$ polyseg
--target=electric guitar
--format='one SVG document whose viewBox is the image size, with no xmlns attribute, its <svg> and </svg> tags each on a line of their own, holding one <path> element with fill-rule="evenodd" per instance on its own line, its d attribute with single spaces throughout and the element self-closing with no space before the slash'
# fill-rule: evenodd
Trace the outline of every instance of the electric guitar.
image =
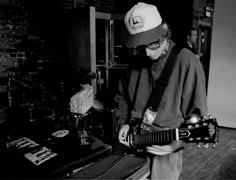
<svg viewBox="0 0 236 180">
<path fill-rule="evenodd" d="M 150 132 L 151 131 L 139 134 L 135 133 L 128 135 L 125 141 L 125 145 L 129 147 L 133 147 L 135 148 L 140 147 L 144 147 L 150 145 L 166 145 L 171 143 L 172 141 L 181 140 L 187 143 L 197 143 L 199 148 L 200 146 L 199 142 L 200 143 L 204 143 L 203 147 L 208 149 L 208 143 L 212 143 L 214 148 L 217 142 L 218 144 L 219 140 L 219 131 L 217 121 L 215 117 L 214 119 L 211 115 L 207 118 L 208 117 L 203 117 L 199 119 L 199 122 L 195 123 L 186 124 L 186 123 L 183 124 L 178 128 L 166 130 Z"/>
</svg>

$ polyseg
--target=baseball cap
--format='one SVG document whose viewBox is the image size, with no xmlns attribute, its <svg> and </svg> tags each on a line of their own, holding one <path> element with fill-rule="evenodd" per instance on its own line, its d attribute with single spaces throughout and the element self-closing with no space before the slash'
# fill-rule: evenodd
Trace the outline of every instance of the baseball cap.
<svg viewBox="0 0 236 180">
<path fill-rule="evenodd" d="M 164 28 L 161 28 L 162 19 L 158 11 L 156 6 L 150 4 L 142 3 L 144 2 L 139 2 L 130 9 L 126 14 L 124 19 L 126 27 L 130 35 L 126 44 L 129 48 L 138 46 L 142 45 L 146 45 L 157 40 L 161 35 L 162 29 Z"/>
</svg>

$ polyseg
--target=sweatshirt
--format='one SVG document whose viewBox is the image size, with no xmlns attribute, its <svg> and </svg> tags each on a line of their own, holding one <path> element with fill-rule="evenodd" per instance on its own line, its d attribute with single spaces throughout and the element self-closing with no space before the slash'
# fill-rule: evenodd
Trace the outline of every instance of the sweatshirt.
<svg viewBox="0 0 236 180">
<path fill-rule="evenodd" d="M 207 106 L 205 82 L 205 75 L 199 59 L 192 52 L 185 48 L 183 48 L 176 57 L 177 58 L 167 86 L 164 92 L 159 106 L 157 110 L 157 114 L 155 119 L 153 125 L 163 128 L 175 128 L 180 126 L 188 118 L 192 116 L 207 116 Z M 168 57 L 170 52 L 174 45 L 174 43 L 171 39 L 167 55 L 151 63 L 150 66 L 146 66 L 138 69 L 136 68 L 130 68 L 125 75 L 119 82 L 118 91 L 115 97 L 115 100 L 118 104 L 115 115 L 118 120 L 118 126 L 129 124 L 133 120 L 140 119 L 142 120 L 144 113 L 148 105 L 147 104 L 156 80 L 158 79 Z M 138 83 L 139 72 L 140 74 L 140 78 Z"/>
</svg>

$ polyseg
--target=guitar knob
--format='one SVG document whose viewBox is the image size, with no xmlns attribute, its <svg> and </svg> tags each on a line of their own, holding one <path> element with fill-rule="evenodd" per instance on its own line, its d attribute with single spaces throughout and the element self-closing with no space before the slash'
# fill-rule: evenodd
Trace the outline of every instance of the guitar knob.
<svg viewBox="0 0 236 180">
<path fill-rule="evenodd" d="M 194 127 L 191 125 L 186 126 L 189 128 L 187 129 L 190 129 Z"/>
<path fill-rule="evenodd" d="M 207 116 L 203 116 L 202 118 L 202 122 L 203 121 L 207 120 Z"/>
<path fill-rule="evenodd" d="M 187 124 L 195 124 L 199 122 L 199 118 L 195 116 L 193 116 L 187 120 L 186 123 Z"/>
<path fill-rule="evenodd" d="M 201 139 L 201 137 L 196 137 L 196 140 L 200 141 Z"/>
<path fill-rule="evenodd" d="M 191 141 L 195 140 L 191 137 L 187 140 Z"/>
<path fill-rule="evenodd" d="M 213 117 L 211 113 L 208 118 L 211 119 L 213 119 Z"/>
<path fill-rule="evenodd" d="M 209 147 L 209 144 L 207 143 L 202 146 L 206 149 L 210 148 Z"/>
</svg>

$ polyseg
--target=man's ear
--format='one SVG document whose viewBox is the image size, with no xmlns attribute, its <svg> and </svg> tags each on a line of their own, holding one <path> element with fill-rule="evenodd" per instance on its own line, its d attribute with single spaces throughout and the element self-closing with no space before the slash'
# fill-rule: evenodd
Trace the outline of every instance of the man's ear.
<svg viewBox="0 0 236 180">
<path fill-rule="evenodd" d="M 168 26 L 167 23 L 163 23 L 162 26 L 165 30 L 168 30 Z"/>
<path fill-rule="evenodd" d="M 190 38 L 190 35 L 187 35 L 187 40 L 191 39 Z"/>
</svg>

